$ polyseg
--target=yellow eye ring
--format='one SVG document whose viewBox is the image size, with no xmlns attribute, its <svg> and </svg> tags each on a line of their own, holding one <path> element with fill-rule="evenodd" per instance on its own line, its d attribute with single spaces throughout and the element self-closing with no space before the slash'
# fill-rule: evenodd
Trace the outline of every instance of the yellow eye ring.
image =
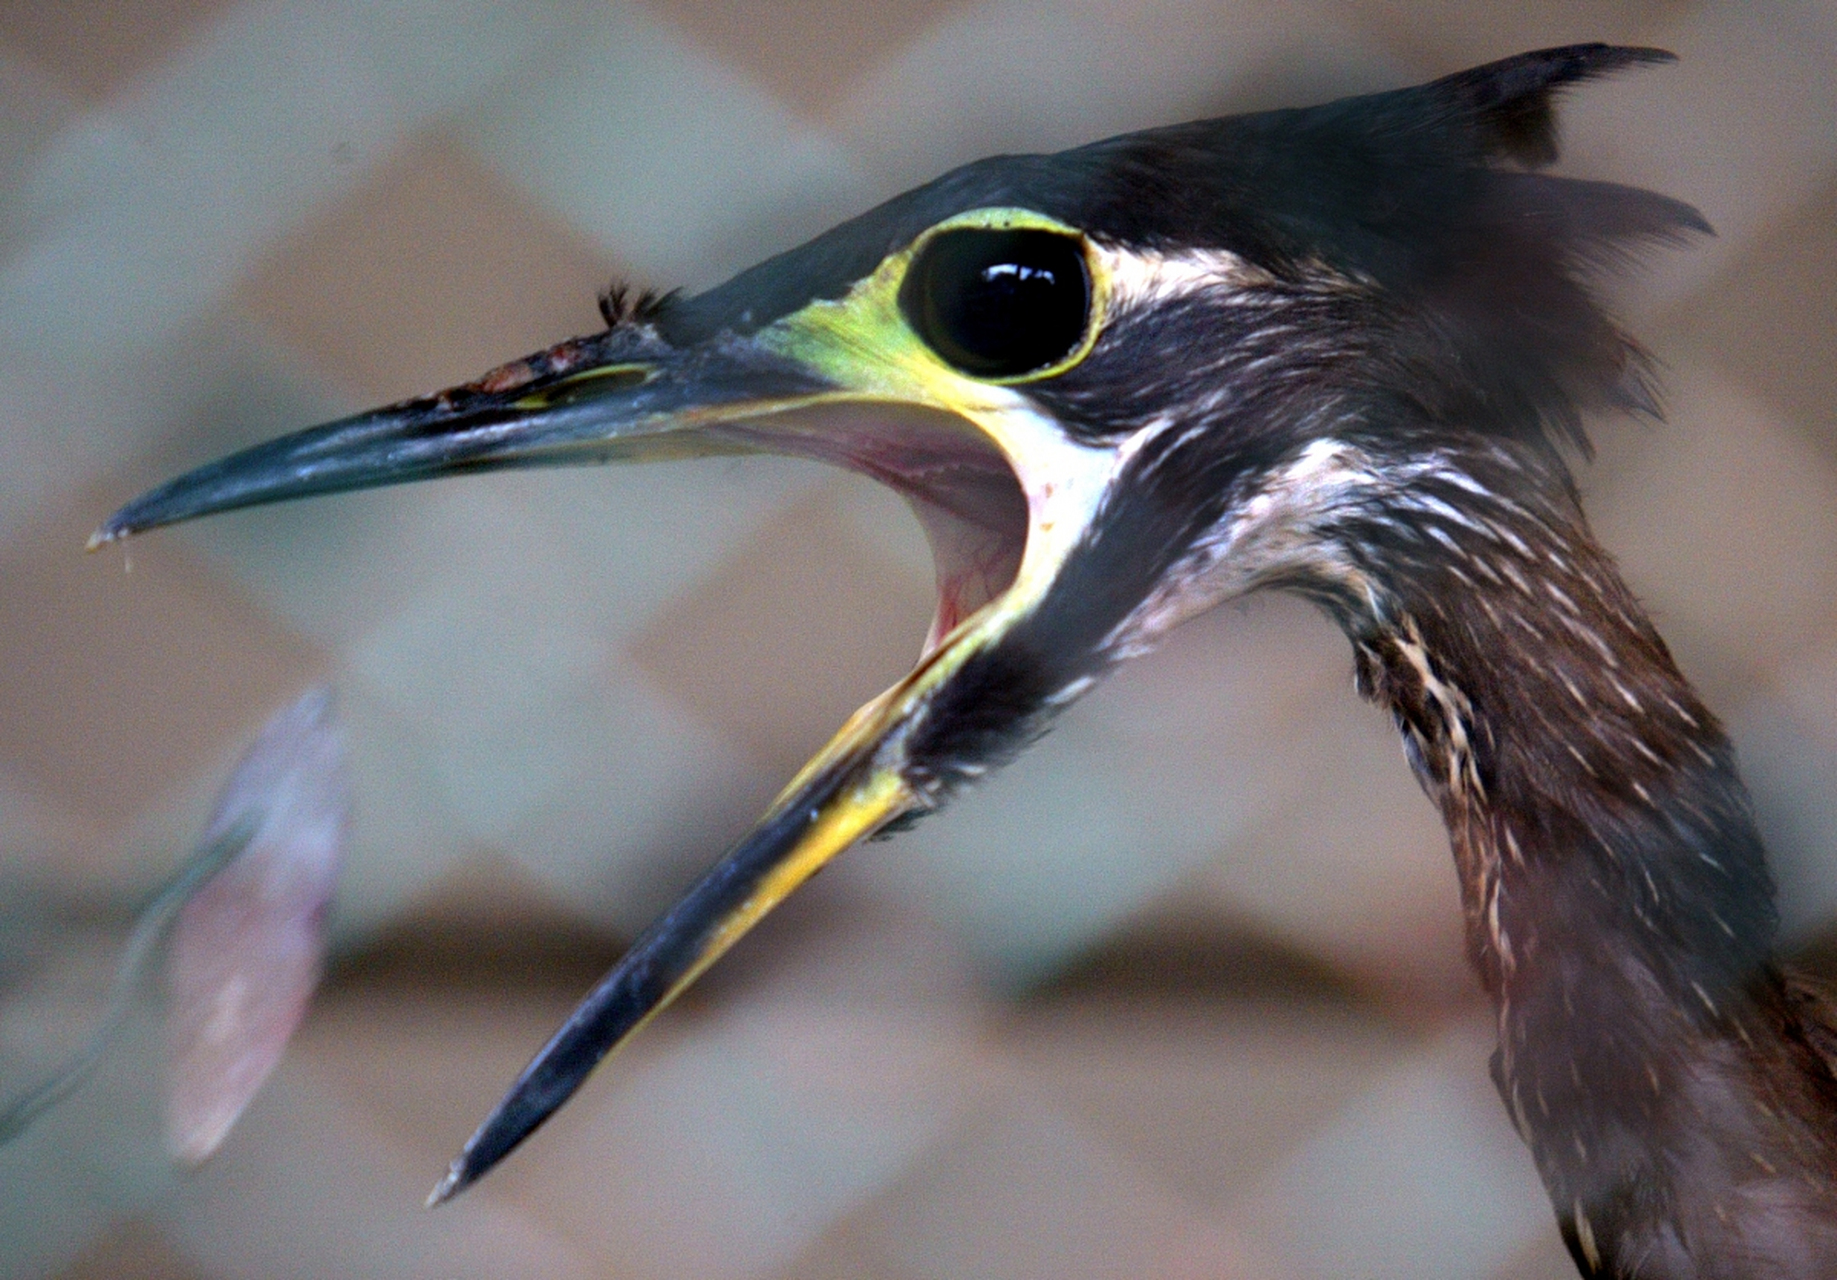
<svg viewBox="0 0 1837 1280">
<path fill-rule="evenodd" d="M 1055 376 L 1080 363 L 1094 346 L 1106 316 L 1111 288 L 1105 263 L 1080 231 L 1027 209 L 991 208 L 969 211 L 931 227 L 897 257 L 899 309 L 906 324 L 932 354 L 960 374 L 993 385 L 1025 384 Z"/>
</svg>

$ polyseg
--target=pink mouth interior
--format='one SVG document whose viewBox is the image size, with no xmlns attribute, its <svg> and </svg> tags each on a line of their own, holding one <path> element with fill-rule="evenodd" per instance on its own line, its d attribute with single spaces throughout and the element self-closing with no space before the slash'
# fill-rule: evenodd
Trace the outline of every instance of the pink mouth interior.
<svg viewBox="0 0 1837 1280">
<path fill-rule="evenodd" d="M 929 540 L 935 565 L 938 605 L 923 648 L 928 655 L 959 623 L 1006 590 L 1014 581 L 1025 547 L 1029 523 L 1028 503 L 1016 475 L 1001 452 L 973 425 L 949 414 L 896 407 L 825 406 L 757 423 L 723 428 L 721 433 L 756 449 L 822 460 L 876 479 L 902 494 L 914 510 Z"/>
</svg>

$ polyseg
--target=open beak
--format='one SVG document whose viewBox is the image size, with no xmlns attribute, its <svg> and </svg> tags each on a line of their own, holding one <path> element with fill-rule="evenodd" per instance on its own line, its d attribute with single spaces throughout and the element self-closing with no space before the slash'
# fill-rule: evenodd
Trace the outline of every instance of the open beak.
<svg viewBox="0 0 1837 1280">
<path fill-rule="evenodd" d="M 1112 457 L 1070 444 L 1010 389 L 967 384 L 861 343 L 818 315 L 815 321 L 677 347 L 648 325 L 627 323 L 505 366 L 472 383 L 290 435 L 198 469 L 131 501 L 97 530 L 92 547 L 202 514 L 310 495 L 499 468 L 766 451 L 820 458 L 881 479 L 906 495 L 933 543 L 940 604 L 919 662 L 907 677 L 859 709 L 786 788 L 751 832 L 642 935 L 527 1067 L 455 1161 L 429 1202 L 445 1201 L 483 1174 L 556 1110 L 601 1060 L 684 989 L 772 908 L 838 853 L 900 818 L 935 806 L 944 785 L 911 748 L 915 738 L 976 700 L 976 691 L 952 686 L 975 656 L 989 651 L 1037 605 L 1082 529 L 1087 528 Z M 1001 709 L 981 708 L 977 728 L 985 741 Z"/>
</svg>

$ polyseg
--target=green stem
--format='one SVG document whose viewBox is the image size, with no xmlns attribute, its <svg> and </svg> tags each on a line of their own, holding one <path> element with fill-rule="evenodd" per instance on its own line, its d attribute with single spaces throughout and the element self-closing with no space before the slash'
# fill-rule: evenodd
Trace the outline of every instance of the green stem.
<svg viewBox="0 0 1837 1280">
<path fill-rule="evenodd" d="M 127 941 L 113 981 L 107 1009 L 85 1046 L 64 1063 L 0 1110 L 0 1146 L 18 1139 L 48 1110 L 66 1098 L 88 1079 L 127 1019 L 142 972 L 175 915 L 208 880 L 248 848 L 259 823 L 247 817 L 188 859 L 142 910 Z"/>
</svg>

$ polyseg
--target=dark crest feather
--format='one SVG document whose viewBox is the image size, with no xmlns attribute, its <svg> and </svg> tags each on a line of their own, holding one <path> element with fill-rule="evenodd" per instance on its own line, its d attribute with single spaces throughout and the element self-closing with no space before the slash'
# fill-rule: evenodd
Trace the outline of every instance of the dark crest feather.
<svg viewBox="0 0 1837 1280">
<path fill-rule="evenodd" d="M 1647 355 L 1606 314 L 1590 287 L 1601 276 L 1625 266 L 1643 248 L 1711 230 L 1693 207 L 1649 191 L 1534 172 L 1558 157 L 1555 103 L 1564 88 L 1623 69 L 1674 61 L 1664 51 L 1595 44 L 1530 52 L 1411 88 L 1333 102 L 1320 107 L 1176 126 L 1093 144 L 1083 154 L 1134 178 L 1127 186 L 1156 185 L 1161 194 L 1133 218 L 1140 238 L 1168 250 L 1212 239 L 1285 278 L 1300 279 L 1324 269 L 1370 287 L 1389 319 L 1391 343 L 1410 371 L 1413 392 L 1444 421 L 1525 438 L 1562 441 L 1588 453 L 1582 414 L 1596 408 L 1656 412 Z"/>
<path fill-rule="evenodd" d="M 1675 55 L 1659 49 L 1586 44 L 1530 52 L 1450 75 L 1423 87 L 1423 92 L 1441 95 L 1459 104 L 1459 111 L 1471 120 L 1484 153 L 1536 167 L 1554 163 L 1559 153 L 1554 110 L 1556 93 L 1561 89 L 1628 68 L 1676 62 Z"/>
</svg>

